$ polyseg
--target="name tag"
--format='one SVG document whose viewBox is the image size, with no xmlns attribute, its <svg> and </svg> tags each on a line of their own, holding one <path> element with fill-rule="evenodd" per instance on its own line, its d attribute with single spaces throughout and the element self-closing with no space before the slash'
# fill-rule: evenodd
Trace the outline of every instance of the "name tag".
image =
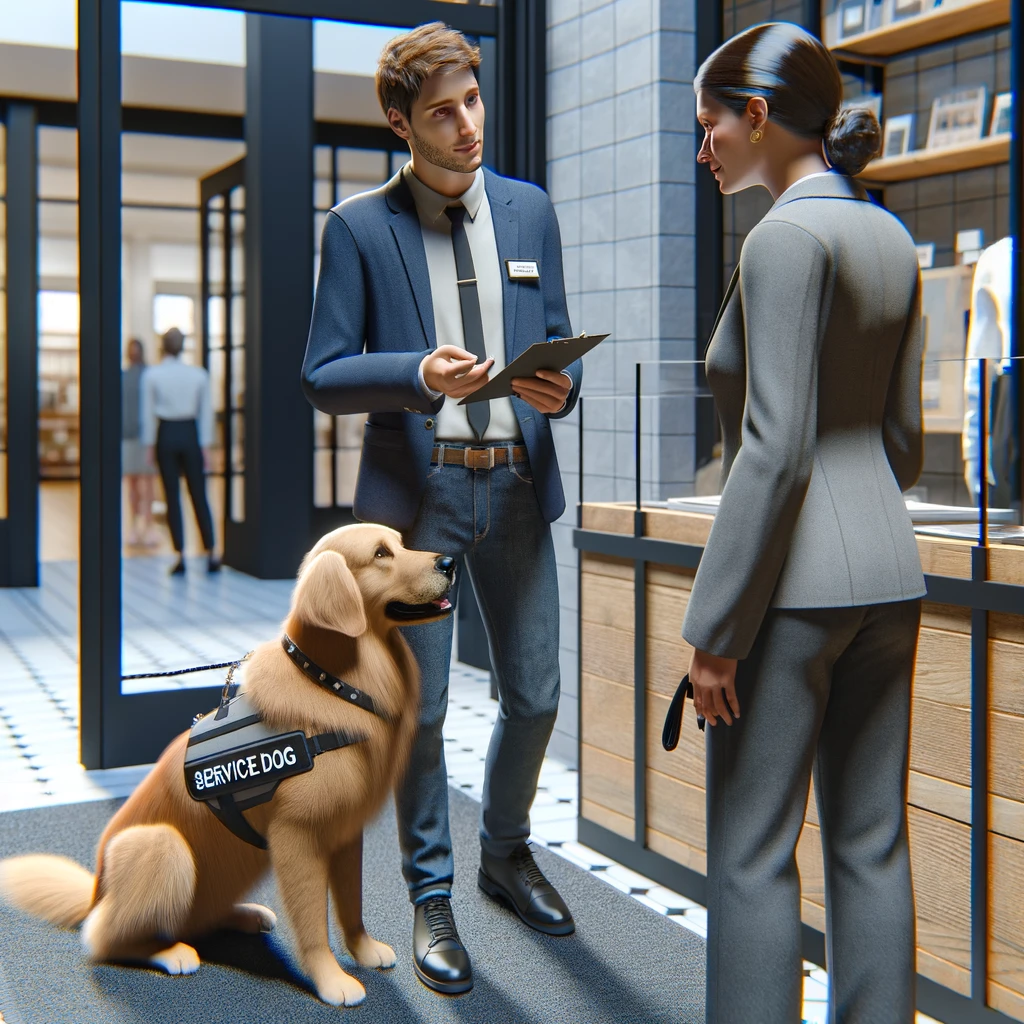
<svg viewBox="0 0 1024 1024">
<path fill-rule="evenodd" d="M 267 740 L 246 745 L 192 762 L 186 766 L 186 783 L 190 796 L 196 800 L 207 800 L 223 794 L 278 781 L 285 778 L 308 771 L 312 768 L 312 761 L 303 732 L 293 732 Z"/>
<path fill-rule="evenodd" d="M 507 259 L 505 261 L 509 280 L 530 279 L 539 279 L 539 273 L 538 262 L 535 260 L 515 260 Z"/>
</svg>

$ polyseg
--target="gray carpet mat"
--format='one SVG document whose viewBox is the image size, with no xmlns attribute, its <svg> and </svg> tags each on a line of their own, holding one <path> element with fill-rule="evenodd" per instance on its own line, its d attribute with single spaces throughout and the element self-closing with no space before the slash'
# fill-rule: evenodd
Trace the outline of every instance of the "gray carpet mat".
<svg viewBox="0 0 1024 1024">
<path fill-rule="evenodd" d="M 292 966 L 288 927 L 271 877 L 259 885 L 251 897 L 279 914 L 278 930 L 271 936 L 217 934 L 198 946 L 203 963 L 195 976 L 171 977 L 143 968 L 89 964 L 83 955 L 77 933 L 58 930 L 0 904 L 0 1010 L 9 1024 L 318 1024 L 345 1017 L 365 1021 L 479 1024 L 697 1024 L 704 1020 L 704 943 L 700 938 L 547 850 L 537 848 L 536 859 L 573 909 L 578 931 L 568 938 L 547 937 L 527 928 L 508 910 L 490 900 L 476 887 L 478 804 L 454 789 L 451 793 L 451 820 L 456 861 L 455 910 L 460 932 L 473 960 L 475 984 L 470 993 L 452 998 L 429 992 L 415 977 L 411 962 L 411 910 L 402 881 L 395 823 L 390 806 L 366 834 L 364 850 L 364 918 L 371 935 L 394 946 L 399 960 L 391 971 L 359 968 L 346 953 L 338 958 L 344 968 L 359 978 L 368 991 L 364 1005 L 347 1010 L 321 1004 Z M 119 802 L 105 801 L 0 814 L 0 856 L 31 852 L 61 853 L 93 868 L 95 843 Z M 332 921 L 332 944 L 336 952 L 344 950 Z"/>
</svg>

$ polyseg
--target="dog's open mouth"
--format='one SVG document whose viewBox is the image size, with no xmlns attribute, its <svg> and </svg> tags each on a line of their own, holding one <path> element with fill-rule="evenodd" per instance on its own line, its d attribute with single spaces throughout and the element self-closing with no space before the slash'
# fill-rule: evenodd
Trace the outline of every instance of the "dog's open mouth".
<svg viewBox="0 0 1024 1024">
<path fill-rule="evenodd" d="M 438 599 L 420 604 L 408 604 L 395 601 L 387 603 L 386 610 L 388 617 L 397 620 L 417 620 L 445 614 L 453 609 L 451 603 L 446 596 Z"/>
</svg>

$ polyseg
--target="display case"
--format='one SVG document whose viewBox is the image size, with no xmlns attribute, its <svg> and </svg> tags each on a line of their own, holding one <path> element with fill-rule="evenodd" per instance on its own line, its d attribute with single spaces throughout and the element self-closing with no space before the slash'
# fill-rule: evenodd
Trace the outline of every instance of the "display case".
<svg viewBox="0 0 1024 1024">
<path fill-rule="evenodd" d="M 579 841 L 705 905 L 705 733 L 698 731 L 688 702 L 679 747 L 669 754 L 660 743 L 665 713 L 692 654 L 680 633 L 693 580 L 715 516 L 718 465 L 692 466 L 693 436 L 685 431 L 709 397 L 696 388 L 681 389 L 678 382 L 694 375 L 677 364 L 640 365 L 636 395 L 582 398 L 577 506 L 579 678 Z M 971 1016 L 970 999 L 978 994 L 1008 1019 L 1024 1021 L 1024 729 L 1024 535 L 1014 508 L 990 508 L 986 494 L 980 507 L 942 507 L 909 499 L 927 586 L 914 680 L 908 804 L 918 939 L 919 1007 L 944 1021 L 991 1019 Z M 815 800 L 809 796 L 797 854 L 801 880 L 805 957 L 824 965 L 824 873 Z M 975 366 L 982 393 L 992 393 L 999 363 Z M 984 465 L 991 453 L 987 415 L 982 417 L 978 456 Z M 961 359 L 939 369 L 964 384 L 970 367 Z"/>
</svg>

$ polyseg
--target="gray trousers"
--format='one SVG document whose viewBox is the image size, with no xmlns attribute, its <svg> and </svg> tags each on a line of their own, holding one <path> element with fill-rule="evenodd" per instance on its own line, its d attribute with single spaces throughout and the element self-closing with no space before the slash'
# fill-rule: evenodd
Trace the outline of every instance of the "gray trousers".
<svg viewBox="0 0 1024 1024">
<path fill-rule="evenodd" d="M 708 728 L 707 786 L 708 929 L 706 1019 L 709 1024 L 799 1024 L 802 1001 L 800 886 L 796 853 L 813 768 L 824 858 L 830 1024 L 908 1024 L 914 1020 L 916 938 L 906 816 L 911 685 L 920 619 L 920 600 L 854 608 L 769 610 L 749 657 L 739 663 L 736 682 L 742 717 L 731 726 Z"/>
</svg>

